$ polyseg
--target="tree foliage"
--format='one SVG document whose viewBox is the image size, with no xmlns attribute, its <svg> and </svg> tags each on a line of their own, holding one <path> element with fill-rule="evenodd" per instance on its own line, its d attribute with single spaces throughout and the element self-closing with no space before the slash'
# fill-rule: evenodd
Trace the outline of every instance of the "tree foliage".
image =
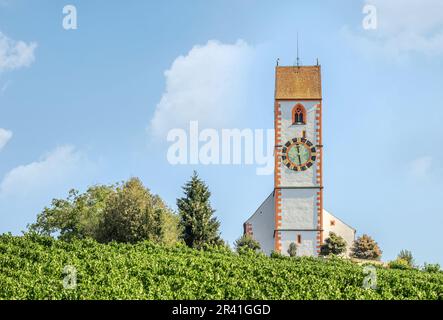
<svg viewBox="0 0 443 320">
<path fill-rule="evenodd" d="M 296 257 L 297 253 L 297 246 L 293 241 L 292 244 L 291 242 L 287 251 L 290 257 Z"/>
<path fill-rule="evenodd" d="M 406 259 L 398 258 L 394 260 L 389 262 L 388 265 L 389 268 L 393 269 L 406 270 L 411 269 L 411 267 Z"/>
<path fill-rule="evenodd" d="M 115 185 L 96 185 L 88 188 L 86 192 L 82 193 L 74 189 L 70 190 L 66 199 L 53 199 L 50 206 L 44 208 L 42 212 L 38 214 L 36 222 L 28 226 L 28 230 L 42 235 L 57 236 L 63 240 L 81 239 L 89 237 L 96 239 L 99 225 L 108 199 L 111 195 L 115 193 Z"/>
<path fill-rule="evenodd" d="M 279 251 L 273 250 L 270 255 L 270 258 L 273 259 L 284 259 L 288 258 L 288 257 L 284 255 Z"/>
<path fill-rule="evenodd" d="M 60 240 L 70 241 L 74 239 L 90 238 L 104 242 L 112 241 L 131 242 L 139 241 L 148 239 L 170 244 L 176 242 L 179 235 L 178 218 L 164 203 L 157 195 L 152 195 L 148 189 L 144 187 L 139 179 L 131 178 L 127 182 L 113 185 L 98 185 L 90 187 L 83 194 L 76 190 L 71 190 L 66 199 L 53 199 L 51 205 L 38 214 L 37 221 L 29 226 L 29 232 L 50 236 L 57 236 Z"/>
<path fill-rule="evenodd" d="M 436 273 L 441 271 L 441 268 L 439 264 L 425 263 L 424 264 L 423 271 L 426 272 L 432 273 Z"/>
<path fill-rule="evenodd" d="M 415 261 L 413 257 L 412 252 L 407 250 L 401 250 L 397 257 L 397 259 L 400 259 L 406 261 L 409 267 L 414 268 L 415 266 Z"/>
<path fill-rule="evenodd" d="M 180 222 L 183 232 L 182 236 L 186 244 L 191 247 L 198 248 L 202 248 L 204 244 L 218 244 L 223 242 L 220 237 L 219 230 L 220 222 L 213 215 L 215 211 L 211 208 L 210 199 L 211 194 L 207 185 L 200 179 L 195 171 L 194 172 L 190 180 L 183 187 L 184 197 L 177 199 L 177 205 L 180 218 Z"/>
<path fill-rule="evenodd" d="M 103 218 L 99 224 L 98 233 L 98 240 L 101 242 L 109 242 L 113 241 L 134 243 L 139 241 L 148 240 L 159 242 L 165 242 L 165 233 L 166 217 L 170 211 L 159 197 L 150 193 L 148 189 L 145 188 L 140 180 L 136 178 L 132 178 L 120 187 L 108 198 L 106 206 L 103 213 Z"/>
<path fill-rule="evenodd" d="M 368 235 L 364 234 L 364 235 L 355 240 L 353 246 L 351 250 L 351 256 L 355 258 L 361 259 L 372 260 L 378 260 L 381 258 L 382 252 L 379 247 L 377 243 Z"/>
<path fill-rule="evenodd" d="M 257 251 L 261 249 L 260 243 L 247 234 L 244 234 L 244 235 L 235 241 L 235 247 L 236 251 L 240 253 L 244 251 L 245 250 L 251 250 L 256 252 Z"/>
<path fill-rule="evenodd" d="M 324 243 L 321 247 L 320 251 L 321 255 L 327 256 L 332 254 L 335 255 L 340 255 L 346 252 L 347 243 L 346 242 L 342 237 L 338 235 L 333 232 L 329 232 L 329 237 L 325 239 Z"/>
</svg>

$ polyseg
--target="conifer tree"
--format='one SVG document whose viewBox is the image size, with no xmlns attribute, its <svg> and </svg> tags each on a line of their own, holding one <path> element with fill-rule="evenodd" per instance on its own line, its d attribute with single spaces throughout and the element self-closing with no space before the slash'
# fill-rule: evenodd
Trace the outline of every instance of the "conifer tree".
<svg viewBox="0 0 443 320">
<path fill-rule="evenodd" d="M 329 237 L 325 239 L 324 243 L 321 247 L 321 255 L 327 256 L 332 254 L 335 255 L 340 255 L 346 251 L 346 247 L 347 245 L 346 241 L 342 237 L 338 235 L 333 232 L 330 232 Z"/>
<path fill-rule="evenodd" d="M 297 246 L 293 241 L 292 244 L 291 242 L 287 251 L 290 257 L 296 257 L 297 253 Z"/>
<path fill-rule="evenodd" d="M 180 217 L 180 222 L 183 232 L 183 238 L 188 247 L 201 248 L 206 244 L 212 245 L 217 244 L 222 244 L 223 242 L 220 238 L 219 230 L 220 222 L 213 215 L 215 211 L 212 208 L 209 200 L 211 195 L 207 185 L 200 179 L 195 171 L 194 172 L 190 180 L 183 186 L 184 197 L 177 199 L 177 205 Z"/>
</svg>

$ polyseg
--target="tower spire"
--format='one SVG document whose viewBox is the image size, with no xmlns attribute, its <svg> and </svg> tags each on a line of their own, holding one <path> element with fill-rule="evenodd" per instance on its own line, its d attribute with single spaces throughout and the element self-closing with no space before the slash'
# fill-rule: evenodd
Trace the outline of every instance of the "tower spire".
<svg viewBox="0 0 443 320">
<path fill-rule="evenodd" d="M 298 68 L 300 65 L 299 50 L 299 36 L 297 31 L 297 58 L 296 63 Z"/>
</svg>

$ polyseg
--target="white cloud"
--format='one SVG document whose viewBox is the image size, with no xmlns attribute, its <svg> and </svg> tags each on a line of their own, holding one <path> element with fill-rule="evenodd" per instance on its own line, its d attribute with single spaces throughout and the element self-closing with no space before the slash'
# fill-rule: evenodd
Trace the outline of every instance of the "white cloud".
<svg viewBox="0 0 443 320">
<path fill-rule="evenodd" d="M 439 0 L 365 0 L 362 5 L 369 4 L 373 5 L 377 10 L 377 29 L 373 30 L 364 30 L 360 25 L 358 30 L 352 30 L 347 26 L 343 29 L 343 33 L 349 41 L 364 52 L 370 55 L 379 54 L 396 58 L 402 58 L 411 53 L 419 53 L 433 56 L 443 54 L 443 1 Z"/>
<path fill-rule="evenodd" d="M 410 168 L 410 174 L 415 178 L 421 179 L 423 178 L 427 178 L 430 174 L 432 169 L 433 159 L 431 156 L 423 156 L 418 158 L 417 158 L 412 161 L 411 162 L 409 166 Z"/>
<path fill-rule="evenodd" d="M 254 57 L 254 49 L 245 42 L 240 40 L 233 44 L 224 44 L 213 40 L 202 46 L 194 46 L 186 56 L 179 56 L 165 72 L 166 82 L 166 89 L 157 105 L 149 128 L 154 135 L 166 137 L 167 131 L 172 128 L 183 128 L 188 126 L 191 120 L 198 120 L 200 124 L 213 128 L 226 124 L 238 114 L 244 106 L 245 79 Z"/>
<path fill-rule="evenodd" d="M 80 170 L 86 170 L 87 166 L 87 161 L 83 155 L 72 146 L 62 146 L 43 156 L 40 160 L 24 165 L 18 166 L 7 173 L 0 184 L 0 197 L 11 196 L 26 196 L 41 192 L 47 189 L 63 185 L 71 179 L 75 178 Z"/>
<path fill-rule="evenodd" d="M 12 138 L 13 134 L 11 131 L 4 129 L 0 128 L 0 151 L 2 150 L 4 146 L 8 143 L 11 138 Z"/>
<path fill-rule="evenodd" d="M 4 71 L 17 69 L 23 67 L 28 67 L 33 63 L 35 59 L 34 52 L 37 46 L 36 42 L 27 43 L 20 41 L 16 41 L 9 38 L 0 32 L 0 72 Z"/>
<path fill-rule="evenodd" d="M 15 233 L 21 230 L 25 230 L 26 225 L 35 221 L 37 213 L 41 211 L 44 207 L 50 205 L 51 199 L 58 198 L 65 198 L 68 192 L 71 188 L 82 189 L 89 185 L 94 184 L 97 177 L 97 165 L 88 159 L 85 154 L 72 146 L 67 145 L 56 148 L 43 156 L 39 160 L 26 164 L 18 166 L 9 171 L 0 182 L 0 233 L 11 231 Z"/>
</svg>

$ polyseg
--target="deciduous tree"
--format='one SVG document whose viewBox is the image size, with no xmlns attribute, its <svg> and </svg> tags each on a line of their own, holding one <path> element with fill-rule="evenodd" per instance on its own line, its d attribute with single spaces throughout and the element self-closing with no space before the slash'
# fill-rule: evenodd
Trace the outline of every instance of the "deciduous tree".
<svg viewBox="0 0 443 320">
<path fill-rule="evenodd" d="M 360 259 L 374 260 L 378 260 L 381 258 L 382 252 L 379 247 L 377 243 L 368 235 L 364 234 L 364 235 L 355 240 L 351 252 L 352 257 Z"/>
</svg>

